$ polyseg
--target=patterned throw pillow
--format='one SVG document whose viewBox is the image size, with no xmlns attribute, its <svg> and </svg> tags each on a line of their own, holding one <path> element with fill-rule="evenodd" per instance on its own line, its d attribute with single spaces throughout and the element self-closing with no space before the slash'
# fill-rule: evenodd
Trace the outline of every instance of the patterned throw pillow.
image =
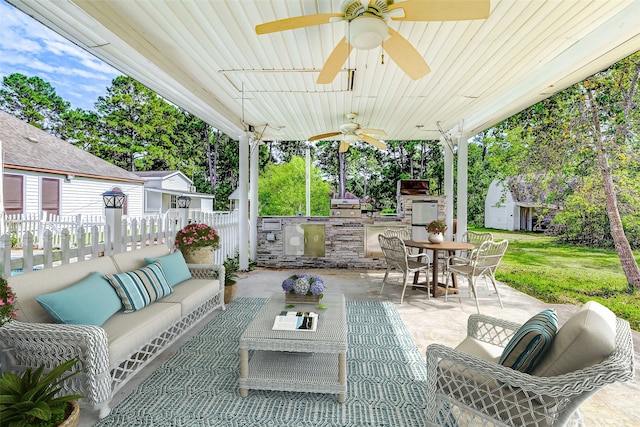
<svg viewBox="0 0 640 427">
<path fill-rule="evenodd" d="M 165 274 L 163 270 L 161 262 L 157 261 L 140 269 L 128 272 L 116 274 L 106 274 L 105 276 L 110 283 L 115 289 L 119 296 L 125 309 L 124 312 L 128 313 L 139 310 L 153 302 L 162 298 L 172 293 L 172 289 L 169 285 Z"/>
<path fill-rule="evenodd" d="M 542 358 L 549 348 L 557 332 L 558 324 L 556 312 L 552 308 L 541 312 L 529 319 L 516 333 L 506 346 L 499 361 L 500 364 L 525 373 L 529 373 Z"/>
</svg>

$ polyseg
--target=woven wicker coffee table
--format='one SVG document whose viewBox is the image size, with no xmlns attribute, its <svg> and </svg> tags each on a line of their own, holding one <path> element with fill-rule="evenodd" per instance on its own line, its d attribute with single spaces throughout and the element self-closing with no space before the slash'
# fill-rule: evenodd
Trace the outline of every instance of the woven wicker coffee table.
<svg viewBox="0 0 640 427">
<path fill-rule="evenodd" d="M 324 393 L 337 394 L 339 403 L 344 403 L 346 396 L 346 368 L 347 334 L 344 296 L 340 294 L 325 295 L 321 302 L 327 309 L 319 309 L 313 304 L 295 304 L 295 308 L 289 310 L 319 312 L 317 331 L 273 331 L 272 327 L 277 314 L 286 309 L 283 291 L 272 296 L 243 333 L 239 340 L 240 358 L 240 395 L 246 398 L 250 389 Z"/>
</svg>

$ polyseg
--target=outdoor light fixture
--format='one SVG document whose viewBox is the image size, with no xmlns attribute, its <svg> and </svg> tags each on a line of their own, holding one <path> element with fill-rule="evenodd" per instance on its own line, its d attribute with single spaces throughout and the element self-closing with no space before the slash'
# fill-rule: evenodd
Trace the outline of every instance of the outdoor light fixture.
<svg viewBox="0 0 640 427">
<path fill-rule="evenodd" d="M 348 135 L 344 135 L 343 140 L 351 144 L 356 143 L 359 139 L 358 135 L 354 134 L 346 134 Z"/>
<path fill-rule="evenodd" d="M 372 49 L 381 45 L 383 41 L 389 38 L 388 28 L 386 23 L 378 17 L 373 16 L 366 13 L 352 20 L 347 31 L 347 38 L 350 44 L 357 49 L 366 50 Z"/>
<path fill-rule="evenodd" d="M 178 208 L 189 208 L 191 201 L 191 197 L 183 195 L 177 197 L 177 204 Z"/>
<path fill-rule="evenodd" d="M 117 208 L 122 209 L 124 205 L 126 195 L 120 191 L 107 191 L 102 193 L 103 201 L 106 208 L 111 209 L 115 209 Z"/>
</svg>

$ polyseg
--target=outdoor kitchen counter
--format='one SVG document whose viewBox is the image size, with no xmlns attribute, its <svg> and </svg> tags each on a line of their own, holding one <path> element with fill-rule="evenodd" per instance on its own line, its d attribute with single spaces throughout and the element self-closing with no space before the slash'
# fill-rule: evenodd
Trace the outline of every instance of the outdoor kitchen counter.
<svg viewBox="0 0 640 427">
<path fill-rule="evenodd" d="M 403 219 L 393 216 L 367 216 L 366 214 L 359 217 L 304 217 L 292 216 L 262 217 L 258 219 L 258 240 L 257 261 L 258 267 L 299 269 L 310 268 L 341 268 L 374 269 L 385 268 L 385 263 L 376 236 L 388 227 L 411 227 Z"/>
</svg>

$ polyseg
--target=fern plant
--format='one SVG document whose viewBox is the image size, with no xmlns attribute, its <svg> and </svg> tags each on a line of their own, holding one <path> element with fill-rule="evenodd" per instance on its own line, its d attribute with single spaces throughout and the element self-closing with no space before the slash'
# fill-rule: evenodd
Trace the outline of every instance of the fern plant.
<svg viewBox="0 0 640 427">
<path fill-rule="evenodd" d="M 56 396 L 62 389 L 62 383 L 79 372 L 76 372 L 63 376 L 65 372 L 73 367 L 79 360 L 71 359 L 56 367 L 47 374 L 43 376 L 44 366 L 41 366 L 34 371 L 30 368 L 26 369 L 22 376 L 9 372 L 4 372 L 0 381 L 0 418 L 3 426 L 12 427 L 19 427 L 32 425 L 45 426 L 56 426 L 64 420 L 66 409 L 70 401 L 85 397 L 81 395 L 68 395 Z"/>
</svg>

